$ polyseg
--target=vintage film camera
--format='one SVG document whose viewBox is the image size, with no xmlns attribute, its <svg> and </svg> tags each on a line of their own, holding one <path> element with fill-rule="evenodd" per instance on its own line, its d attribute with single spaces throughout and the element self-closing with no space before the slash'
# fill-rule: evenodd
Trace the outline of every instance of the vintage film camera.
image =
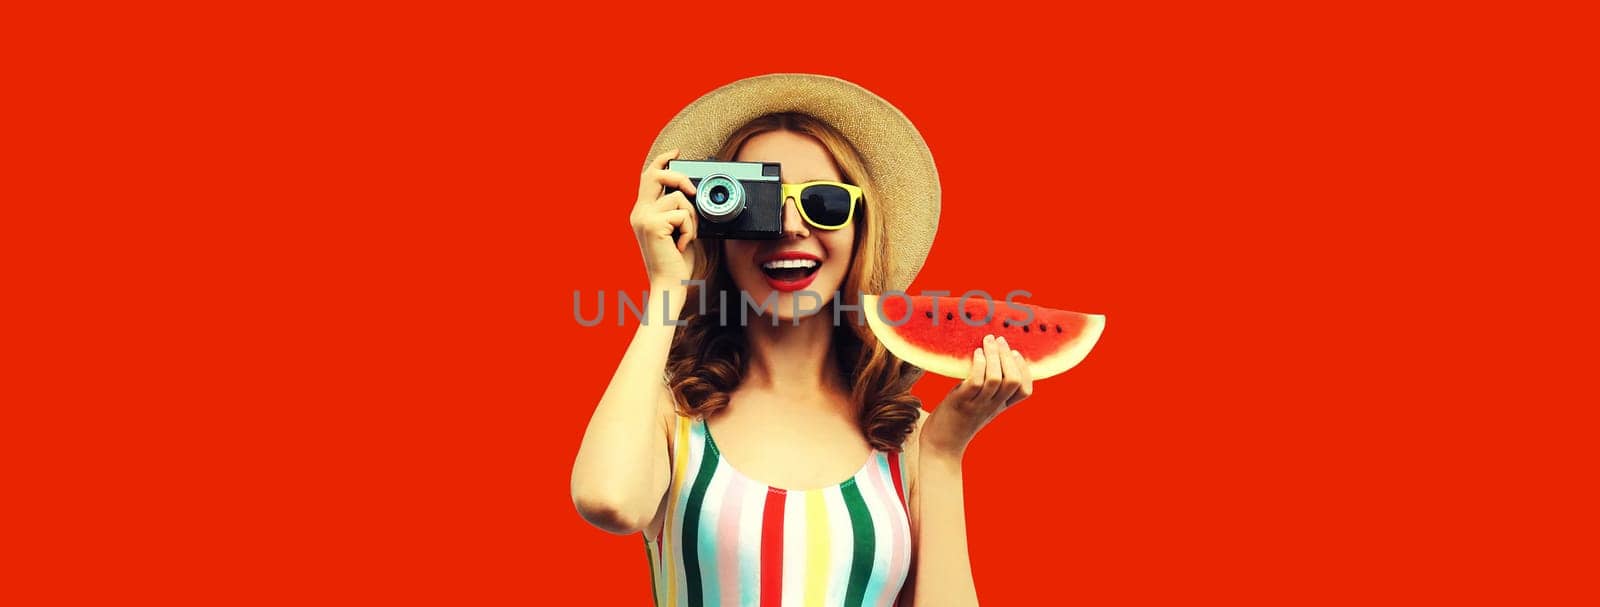
<svg viewBox="0 0 1600 607">
<path fill-rule="evenodd" d="M 696 187 L 696 195 L 688 197 L 698 216 L 698 237 L 732 239 L 777 239 L 783 235 L 783 200 L 781 196 L 780 164 L 773 162 L 750 162 L 669 160 L 667 169 L 685 174 Z"/>
</svg>

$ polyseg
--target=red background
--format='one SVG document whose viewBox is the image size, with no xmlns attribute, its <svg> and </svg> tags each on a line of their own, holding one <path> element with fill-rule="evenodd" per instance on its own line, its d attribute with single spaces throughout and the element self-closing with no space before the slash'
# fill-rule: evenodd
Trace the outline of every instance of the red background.
<svg viewBox="0 0 1600 607">
<path fill-rule="evenodd" d="M 71 8 L 2 18 L 10 86 L 5 189 L 6 369 L 7 572 L 7 604 L 647 604 L 649 578 L 640 538 L 608 536 L 583 524 L 569 503 L 567 477 L 582 431 L 632 328 L 580 328 L 572 319 L 571 292 L 643 288 L 643 271 L 625 219 L 648 143 L 677 109 L 717 85 L 762 72 L 801 71 L 838 75 L 879 93 L 916 121 L 936 157 L 945 189 L 940 235 L 914 289 L 1031 289 L 1034 303 L 1108 315 L 1105 337 L 1086 361 L 983 432 L 968 457 L 967 501 L 974 575 L 986 604 L 1573 604 L 1595 599 L 1593 325 L 1594 221 L 1594 152 L 1592 33 L 1564 9 L 1239 6 L 947 10 L 744 3 L 691 12 L 660 2 L 647 6 L 544 9 L 468 6 Z M 952 382 L 929 377 L 917 391 L 931 407 Z"/>
</svg>

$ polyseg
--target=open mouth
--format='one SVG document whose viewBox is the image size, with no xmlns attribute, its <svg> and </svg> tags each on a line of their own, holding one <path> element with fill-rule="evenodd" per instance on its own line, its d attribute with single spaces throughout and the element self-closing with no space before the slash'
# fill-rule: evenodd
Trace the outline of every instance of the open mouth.
<svg viewBox="0 0 1600 607">
<path fill-rule="evenodd" d="M 815 259 L 782 259 L 765 262 L 762 266 L 763 273 L 768 277 L 778 281 L 789 282 L 801 280 L 811 277 L 821 265 Z"/>
<path fill-rule="evenodd" d="M 761 263 L 760 268 L 769 285 L 780 291 L 794 291 L 804 288 L 813 281 L 822 261 L 809 254 L 794 252 L 785 252 Z"/>
</svg>

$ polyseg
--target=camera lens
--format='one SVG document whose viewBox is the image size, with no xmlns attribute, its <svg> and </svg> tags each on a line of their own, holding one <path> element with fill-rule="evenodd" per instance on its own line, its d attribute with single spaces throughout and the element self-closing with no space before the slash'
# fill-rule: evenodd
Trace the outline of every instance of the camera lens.
<svg viewBox="0 0 1600 607">
<path fill-rule="evenodd" d="M 713 174 L 703 177 L 698 185 L 695 205 L 701 216 L 710 221 L 721 223 L 735 220 L 745 208 L 743 187 L 739 181 L 722 174 Z"/>
</svg>

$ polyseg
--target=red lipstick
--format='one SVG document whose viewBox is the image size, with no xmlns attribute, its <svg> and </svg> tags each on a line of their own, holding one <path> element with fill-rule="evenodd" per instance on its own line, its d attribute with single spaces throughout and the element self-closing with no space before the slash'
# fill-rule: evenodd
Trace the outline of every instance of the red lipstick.
<svg viewBox="0 0 1600 607">
<path fill-rule="evenodd" d="M 791 292 L 803 289 L 813 282 L 820 268 L 822 261 L 818 256 L 800 251 L 790 250 L 779 252 L 760 260 L 757 264 L 769 286 L 776 290 L 784 292 Z M 810 261 L 815 264 L 810 272 L 800 277 L 792 279 L 785 279 L 776 277 L 769 273 L 765 267 L 768 263 L 778 261 L 791 261 L 793 260 Z"/>
</svg>

